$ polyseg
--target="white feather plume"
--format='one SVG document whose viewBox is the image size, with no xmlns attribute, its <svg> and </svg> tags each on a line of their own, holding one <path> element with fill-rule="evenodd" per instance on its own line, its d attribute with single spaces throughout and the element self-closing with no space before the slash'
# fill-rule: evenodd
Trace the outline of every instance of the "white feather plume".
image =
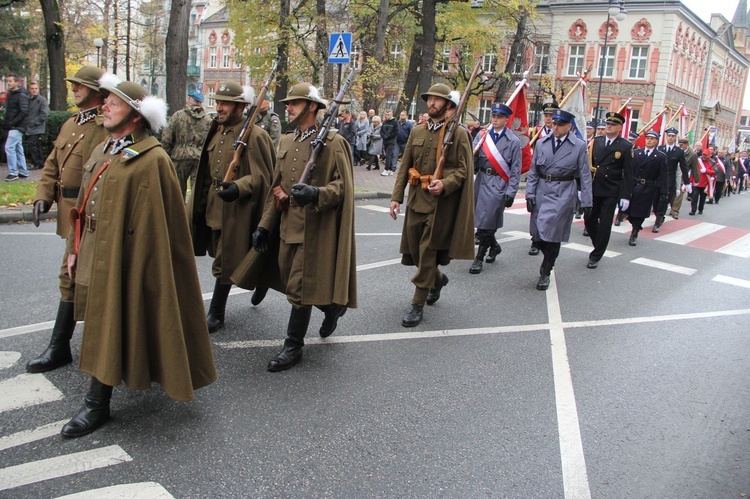
<svg viewBox="0 0 750 499">
<path fill-rule="evenodd" d="M 253 87 L 251 86 L 243 86 L 243 90 L 242 97 L 245 102 L 249 103 L 253 103 L 255 100 L 255 91 Z"/>
<path fill-rule="evenodd" d="M 147 120 L 152 130 L 157 133 L 167 124 L 167 112 L 168 108 L 166 102 L 162 99 L 151 95 L 147 96 L 140 102 L 139 109 L 140 114 Z"/>
<path fill-rule="evenodd" d="M 312 85 L 309 85 L 309 90 L 308 97 L 313 99 L 322 100 L 319 94 L 319 92 L 317 88 Z"/>
<path fill-rule="evenodd" d="M 458 107 L 460 100 L 461 97 L 460 92 L 456 90 L 452 90 L 449 94 L 450 98 L 451 101 Z"/>
<path fill-rule="evenodd" d="M 113 88 L 123 82 L 118 76 L 114 74 L 109 72 L 105 72 L 99 79 L 100 87 L 108 87 Z"/>
</svg>

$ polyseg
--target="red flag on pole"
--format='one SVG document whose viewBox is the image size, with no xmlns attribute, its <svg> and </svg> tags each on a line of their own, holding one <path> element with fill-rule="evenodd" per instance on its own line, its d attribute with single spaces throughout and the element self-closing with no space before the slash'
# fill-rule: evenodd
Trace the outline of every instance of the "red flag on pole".
<svg viewBox="0 0 750 499">
<path fill-rule="evenodd" d="M 528 132 L 528 104 L 525 93 L 526 86 L 525 82 L 513 101 L 507 105 L 513 110 L 512 121 L 509 127 L 521 141 L 522 163 L 521 173 L 525 173 L 530 169 L 532 161 L 532 153 L 529 144 L 530 138 Z"/>
<path fill-rule="evenodd" d="M 632 107 L 626 107 L 621 113 L 624 118 L 624 122 L 623 126 L 621 130 L 621 137 L 629 140 L 629 135 L 631 127 L 632 113 Z"/>
</svg>

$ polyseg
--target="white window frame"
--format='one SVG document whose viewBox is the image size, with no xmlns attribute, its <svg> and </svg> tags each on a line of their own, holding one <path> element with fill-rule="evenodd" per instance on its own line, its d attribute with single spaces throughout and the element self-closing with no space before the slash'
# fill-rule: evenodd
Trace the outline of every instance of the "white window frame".
<svg viewBox="0 0 750 499">
<path fill-rule="evenodd" d="M 390 47 L 390 54 L 394 60 L 403 57 L 404 55 L 403 47 L 398 43 L 393 43 Z"/>
<path fill-rule="evenodd" d="M 640 109 L 632 108 L 631 111 L 631 115 L 630 119 L 631 125 L 629 132 L 637 132 L 639 127 L 639 125 Z"/>
<path fill-rule="evenodd" d="M 230 66 L 230 47 L 227 45 L 223 46 L 222 47 L 222 69 L 228 69 Z"/>
<path fill-rule="evenodd" d="M 217 48 L 215 47 L 210 47 L 209 50 L 209 68 L 216 68 L 217 66 Z"/>
<path fill-rule="evenodd" d="M 491 108 L 493 100 L 491 99 L 481 99 L 480 103 L 479 112 L 479 117 L 480 123 L 485 124 L 489 123 L 491 120 Z"/>
<path fill-rule="evenodd" d="M 497 56 L 494 52 L 490 52 L 483 55 L 482 66 L 482 70 L 486 73 L 493 73 L 495 69 L 497 62 Z"/>
<path fill-rule="evenodd" d="M 606 55 L 604 52 L 604 45 L 599 46 L 599 57 L 597 61 L 597 72 L 596 77 L 598 78 L 602 77 L 602 75 L 598 73 L 603 69 L 603 78 L 608 79 L 613 79 L 615 75 L 614 75 L 616 52 L 617 47 L 614 45 L 607 45 L 606 50 Z M 605 61 L 602 69 L 602 59 Z"/>
<path fill-rule="evenodd" d="M 646 79 L 646 74 L 648 67 L 649 46 L 631 46 L 631 58 L 629 70 L 629 79 L 633 79 L 642 80 Z M 645 49 L 645 55 L 643 52 Z M 635 75 L 633 74 L 635 70 Z"/>
<path fill-rule="evenodd" d="M 441 60 L 438 63 L 438 70 L 442 72 L 446 72 L 450 70 L 450 66 L 451 46 L 449 45 L 444 45 L 440 52 L 441 56 Z"/>
<path fill-rule="evenodd" d="M 535 47 L 535 57 L 534 62 L 535 66 L 533 74 L 538 75 L 543 75 L 547 74 L 549 70 L 550 58 L 550 44 L 536 44 Z"/>
<path fill-rule="evenodd" d="M 208 107 L 215 107 L 216 103 L 214 99 L 215 93 L 214 87 L 213 86 L 209 86 L 207 90 Z"/>
<path fill-rule="evenodd" d="M 579 73 L 583 73 L 585 61 L 586 45 L 570 45 L 569 50 L 568 61 L 566 71 L 566 76 L 573 77 Z"/>
</svg>

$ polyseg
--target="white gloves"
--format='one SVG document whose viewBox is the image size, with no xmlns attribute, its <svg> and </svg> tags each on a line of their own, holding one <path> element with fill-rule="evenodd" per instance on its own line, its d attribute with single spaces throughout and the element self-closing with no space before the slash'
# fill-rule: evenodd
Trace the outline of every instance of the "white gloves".
<svg viewBox="0 0 750 499">
<path fill-rule="evenodd" d="M 703 166 L 701 166 L 700 171 L 700 173 L 706 173 L 706 168 Z"/>
<path fill-rule="evenodd" d="M 581 201 L 582 193 L 580 190 L 578 191 L 577 192 L 578 200 Z"/>
<path fill-rule="evenodd" d="M 619 204 L 621 211 L 627 211 L 627 210 L 629 206 L 629 200 L 624 198 L 621 198 Z"/>
<path fill-rule="evenodd" d="M 677 189 L 676 192 L 675 196 L 679 196 L 681 191 L 681 189 Z"/>
<path fill-rule="evenodd" d="M 686 184 L 683 186 L 683 190 L 689 194 L 693 193 L 692 192 L 692 184 Z"/>
</svg>

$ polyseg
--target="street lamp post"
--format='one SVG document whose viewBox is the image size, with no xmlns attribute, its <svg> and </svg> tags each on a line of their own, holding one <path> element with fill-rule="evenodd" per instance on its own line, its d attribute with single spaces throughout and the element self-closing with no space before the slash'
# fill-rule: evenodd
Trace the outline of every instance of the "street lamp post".
<svg viewBox="0 0 750 499">
<path fill-rule="evenodd" d="M 97 50 L 97 67 L 100 67 L 100 51 L 104 44 L 104 40 L 101 38 L 96 38 L 92 41 Z"/>
<path fill-rule="evenodd" d="M 624 6 L 624 0 L 609 0 L 608 14 L 605 26 L 605 35 L 604 44 L 600 56 L 599 81 L 597 97 L 595 109 L 595 117 L 597 124 L 600 120 L 600 102 L 604 71 L 605 58 L 607 54 L 607 48 L 609 32 L 609 24 L 611 17 L 615 17 L 616 20 L 623 21 L 627 16 L 627 12 Z"/>
</svg>

